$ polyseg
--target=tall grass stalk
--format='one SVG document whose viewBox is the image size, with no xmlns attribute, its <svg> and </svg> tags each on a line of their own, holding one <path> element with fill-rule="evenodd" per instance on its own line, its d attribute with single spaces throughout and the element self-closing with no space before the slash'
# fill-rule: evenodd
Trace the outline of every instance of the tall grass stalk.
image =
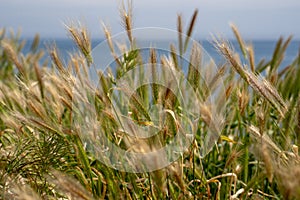
<svg viewBox="0 0 300 200">
<path fill-rule="evenodd" d="M 288 67 L 280 65 L 291 38 L 278 40 L 272 58 L 268 60 L 256 61 L 253 46 L 245 43 L 236 26 L 231 26 L 245 60 L 242 64 L 231 47 L 223 38 L 216 40 L 216 47 L 227 62 L 221 64 L 219 71 L 204 85 L 202 77 L 209 73 L 199 73 L 204 67 L 201 62 L 201 50 L 190 41 L 196 22 L 198 11 L 194 13 L 185 32 L 181 15 L 177 16 L 178 46 L 170 45 L 170 57 L 162 57 L 152 48 L 147 59 L 140 56 L 133 32 L 132 8 L 130 2 L 126 10 L 124 5 L 120 11 L 126 33 L 130 43 L 120 57 L 116 56 L 116 47 L 108 27 L 102 26 L 112 54 L 116 62 L 116 70 L 108 69 L 107 73 L 99 72 L 99 87 L 95 88 L 89 79 L 89 67 L 93 62 L 90 35 L 84 26 L 66 26 L 70 36 L 78 47 L 79 53 L 71 54 L 68 60 L 63 60 L 55 46 L 49 49 L 50 59 L 46 62 L 41 61 L 43 50 L 39 49 L 39 36 L 35 36 L 28 54 L 21 53 L 24 43 L 18 34 L 7 34 L 4 29 L 0 30 L 0 192 L 0 199 L 233 199 L 268 199 L 300 199 L 300 181 L 296 178 L 299 174 L 299 132 L 300 128 L 299 93 L 300 53 Z M 96 113 L 92 120 L 83 125 L 103 132 L 107 138 L 120 148 L 134 152 L 145 152 L 158 149 L 168 143 L 182 128 L 177 118 L 187 111 L 181 109 L 176 98 L 176 92 L 157 84 L 141 87 L 130 97 L 128 117 L 141 126 L 154 128 L 161 119 L 154 119 L 149 107 L 150 99 L 165 107 L 164 113 L 165 121 L 164 128 L 156 135 L 147 140 L 127 136 L 114 113 L 112 99 L 116 99 L 116 104 L 122 105 L 126 95 L 133 91 L 122 90 L 117 98 L 112 90 L 117 88 L 116 81 L 125 74 L 145 61 L 150 63 L 153 74 L 159 75 L 170 84 L 174 82 L 167 74 L 155 72 L 157 64 L 182 72 L 183 66 L 176 56 L 186 54 L 188 45 L 194 45 L 191 51 L 187 79 L 195 92 L 204 100 L 209 94 L 209 89 L 214 89 L 222 78 L 226 93 L 226 121 L 221 136 L 208 154 L 202 158 L 201 151 L 203 145 L 202 136 L 207 133 L 209 124 L 214 120 L 210 106 L 205 104 L 197 105 L 202 115 L 194 128 L 197 134 L 192 146 L 168 167 L 151 172 L 139 173 L 134 174 L 113 169 L 100 162 L 80 136 L 85 128 L 75 125 L 87 119 L 75 117 L 74 113 L 79 112 L 73 103 L 75 97 L 83 101 L 94 102 Z M 139 79 L 143 79 L 147 75 L 145 71 L 141 71 Z"/>
</svg>

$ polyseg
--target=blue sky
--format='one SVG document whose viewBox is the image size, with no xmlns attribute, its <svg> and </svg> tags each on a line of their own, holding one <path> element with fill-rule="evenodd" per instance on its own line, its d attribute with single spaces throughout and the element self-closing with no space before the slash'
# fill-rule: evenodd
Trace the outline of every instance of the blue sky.
<svg viewBox="0 0 300 200">
<path fill-rule="evenodd" d="M 242 35 L 247 39 L 276 39 L 280 36 L 286 36 L 293 34 L 295 39 L 300 39 L 300 28 L 299 24 L 300 16 L 300 0 L 294 0 L 206 0 L 135 0 L 133 5 L 134 11 L 134 27 L 159 27 L 172 29 L 176 29 L 176 19 L 177 13 L 182 13 L 185 23 L 187 24 L 195 8 L 199 9 L 198 19 L 194 37 L 198 37 L 208 39 L 211 34 L 221 34 L 231 39 L 232 35 L 229 25 L 232 22 L 237 25 Z M 31 37 L 36 33 L 40 33 L 41 37 L 48 38 L 67 37 L 63 23 L 69 24 L 72 21 L 80 21 L 87 26 L 93 38 L 103 37 L 101 25 L 101 20 L 110 25 L 113 35 L 123 30 L 122 29 L 119 13 L 120 0 L 25 0 L 1 0 L 0 15 L 0 27 L 10 27 L 16 30 L 21 27 L 23 37 Z"/>
</svg>

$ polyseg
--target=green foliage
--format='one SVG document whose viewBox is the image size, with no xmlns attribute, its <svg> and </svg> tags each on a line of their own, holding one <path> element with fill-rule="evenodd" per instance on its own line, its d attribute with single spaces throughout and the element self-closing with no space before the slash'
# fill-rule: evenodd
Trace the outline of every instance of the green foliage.
<svg viewBox="0 0 300 200">
<path fill-rule="evenodd" d="M 0 194 L 3 199 L 19 199 L 26 194 L 28 199 L 35 199 L 39 197 L 43 199 L 214 199 L 254 199 L 258 198 L 291 199 L 300 199 L 300 181 L 295 178 L 300 172 L 298 148 L 300 144 L 300 97 L 299 93 L 300 61 L 299 54 L 291 64 L 278 72 L 280 64 L 284 58 L 284 53 L 291 39 L 280 38 L 270 61 L 261 61 L 255 67 L 251 60 L 255 54 L 241 38 L 234 25 L 233 30 L 239 42 L 241 50 L 246 60 L 245 66 L 241 66 L 240 61 L 226 42 L 217 41 L 217 47 L 227 60 L 214 79 L 215 83 L 222 77 L 226 91 L 227 104 L 225 125 L 221 136 L 210 152 L 203 159 L 200 151 L 202 143 L 201 136 L 207 134 L 209 121 L 209 109 L 198 105 L 203 112 L 197 128 L 197 135 L 190 148 L 176 161 L 166 168 L 146 173 L 132 173 L 122 172 L 108 167 L 96 159 L 79 136 L 82 127 L 76 127 L 76 122 L 86 120 L 73 116 L 77 111 L 72 104 L 74 99 L 74 71 L 80 82 L 79 96 L 93 102 L 97 111 L 97 115 L 94 122 L 110 141 L 129 151 L 141 152 L 158 148 L 168 143 L 177 133 L 177 117 L 187 112 L 180 107 L 180 103 L 176 96 L 176 92 L 158 84 L 139 87 L 131 96 L 127 112 L 129 117 L 141 126 L 155 126 L 159 119 L 152 118 L 149 99 L 164 106 L 167 110 L 165 128 L 156 135 L 147 140 L 139 140 L 125 135 L 118 124 L 118 120 L 111 111 L 113 94 L 112 89 L 117 87 L 116 82 L 125 74 L 143 62 L 135 44 L 131 30 L 126 30 L 130 41 L 130 51 L 124 53 L 122 57 L 115 57 L 116 65 L 115 73 L 108 71 L 108 75 L 99 71 L 100 85 L 95 92 L 89 83 L 87 69 L 92 63 L 90 41 L 85 29 L 68 27 L 74 40 L 82 53 L 78 55 L 71 55 L 70 63 L 64 64 L 54 50 L 50 52 L 52 69 L 45 63 L 40 62 L 43 52 L 37 48 L 39 41 L 38 35 L 34 40 L 30 52 L 24 56 L 21 51 L 24 44 L 16 35 L 6 36 L 4 30 L 0 31 Z M 188 46 L 189 36 L 183 41 L 182 19 L 178 16 L 179 42 L 179 54 L 172 44 L 170 60 L 157 57 L 155 50 L 151 50 L 148 61 L 152 64 L 152 70 L 156 70 L 155 65 L 160 62 L 165 67 L 173 67 L 178 71 L 182 70 L 177 54 L 182 55 Z M 209 84 L 205 83 L 196 69 L 203 67 L 199 59 L 200 53 L 195 47 L 191 52 L 187 79 L 192 87 L 203 99 L 207 97 Z M 131 27 L 131 14 L 124 12 L 125 27 Z M 197 14 L 196 10 L 186 34 L 191 35 Z M 122 104 L 125 96 L 119 95 L 117 103 Z M 146 76 L 142 70 L 139 80 Z M 107 32 L 108 41 L 111 33 Z M 241 76 L 234 76 L 235 71 Z M 126 94 L 132 91 L 121 91 Z M 114 48 L 110 49 L 114 56 Z"/>
</svg>

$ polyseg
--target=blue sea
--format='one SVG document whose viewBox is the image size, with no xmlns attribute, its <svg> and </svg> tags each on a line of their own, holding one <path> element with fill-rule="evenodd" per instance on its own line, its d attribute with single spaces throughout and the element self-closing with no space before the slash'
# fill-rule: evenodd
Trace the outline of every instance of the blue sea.
<svg viewBox="0 0 300 200">
<path fill-rule="evenodd" d="M 71 39 L 41 39 L 39 47 L 46 50 L 55 44 L 59 51 L 62 58 L 67 62 L 70 53 L 78 51 L 76 46 Z M 254 40 L 246 42 L 253 44 L 255 55 L 255 62 L 257 63 L 264 59 L 268 61 L 272 58 L 273 52 L 275 48 L 277 40 Z M 293 62 L 296 58 L 299 52 L 300 46 L 300 40 L 292 40 L 287 49 L 285 55 L 284 59 L 279 68 L 284 68 Z M 220 62 L 222 60 L 222 56 L 218 53 L 211 42 L 206 40 L 200 40 L 199 42 L 202 46 L 205 51 L 214 59 L 216 63 Z M 233 40 L 229 41 L 232 46 L 236 51 L 242 57 L 237 41 Z M 98 39 L 93 39 L 92 42 L 92 49 L 98 46 L 104 40 Z M 28 39 L 26 44 L 23 50 L 23 53 L 27 53 L 30 48 L 32 40 Z M 169 49 L 170 41 L 158 41 L 164 49 Z M 44 59 L 49 58 L 49 57 L 46 53 Z M 109 54 L 101 56 L 109 56 Z M 107 49 L 107 54 L 110 51 Z"/>
</svg>

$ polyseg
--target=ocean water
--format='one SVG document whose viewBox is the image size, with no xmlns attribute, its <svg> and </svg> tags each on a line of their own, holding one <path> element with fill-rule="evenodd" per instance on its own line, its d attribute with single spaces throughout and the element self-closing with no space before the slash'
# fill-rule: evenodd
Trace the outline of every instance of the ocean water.
<svg viewBox="0 0 300 200">
<path fill-rule="evenodd" d="M 59 51 L 62 58 L 67 62 L 70 53 L 78 51 L 76 46 L 71 39 L 42 39 L 40 43 L 39 48 L 43 49 L 47 51 L 47 49 L 55 44 Z M 254 46 L 255 59 L 256 64 L 263 59 L 268 62 L 272 58 L 273 52 L 275 48 L 277 40 L 254 40 L 250 42 Z M 284 68 L 294 61 L 296 57 L 299 52 L 300 45 L 300 41 L 292 40 L 287 49 L 285 53 L 284 59 L 279 68 Z M 210 57 L 213 58 L 216 63 L 222 62 L 222 56 L 217 52 L 212 43 L 206 40 L 200 40 L 199 42 Z M 169 49 L 170 41 L 157 41 L 153 43 L 159 43 L 159 47 L 166 50 Z M 242 55 L 239 49 L 239 45 L 238 45 L 237 41 L 233 40 L 229 41 L 232 46 L 240 56 L 242 59 Z M 99 46 L 103 40 L 99 39 L 93 39 L 92 42 L 92 47 L 94 50 L 97 46 L 99 52 L 100 47 Z M 27 53 L 30 48 L 32 40 L 28 39 L 26 44 L 23 50 L 23 53 Z M 106 46 L 103 50 L 101 57 L 110 57 L 109 51 Z M 45 57 L 43 59 L 49 58 L 49 55 L 46 53 Z"/>
</svg>

